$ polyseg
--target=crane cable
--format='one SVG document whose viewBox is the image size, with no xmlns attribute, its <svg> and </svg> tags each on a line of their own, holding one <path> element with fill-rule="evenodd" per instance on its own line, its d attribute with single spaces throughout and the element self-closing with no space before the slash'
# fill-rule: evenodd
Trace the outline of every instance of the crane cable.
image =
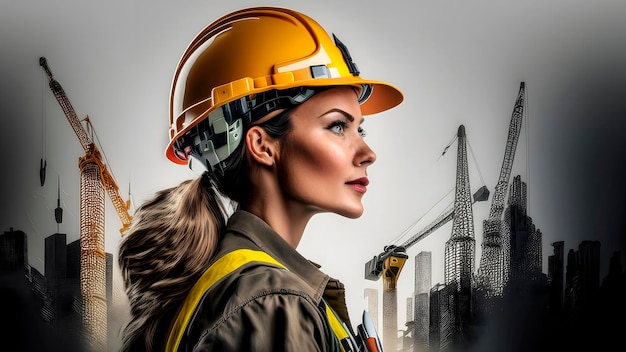
<svg viewBox="0 0 626 352">
<path fill-rule="evenodd" d="M 134 206 L 135 203 L 133 194 L 131 192 L 131 185 L 132 175 L 129 170 L 129 176 L 128 189 L 128 193 L 129 211 L 130 209 L 133 214 L 136 210 Z"/>
<path fill-rule="evenodd" d="M 119 184 L 116 178 L 111 169 L 110 164 L 106 155 L 103 148 L 96 131 L 90 120 L 88 116 L 82 120 L 87 125 L 89 133 L 91 134 L 91 139 L 101 153 L 104 165 L 107 169 L 109 174 L 114 182 L 119 186 Z M 133 210 L 130 206 L 136 203 L 132 200 L 130 180 L 130 176 L 129 175 L 128 196 L 128 203 L 127 205 L 128 209 Z"/>
<path fill-rule="evenodd" d="M 474 154 L 470 143 L 469 142 L 469 137 L 468 139 L 466 135 L 466 143 L 468 147 L 473 160 L 478 172 L 479 176 L 481 180 L 481 183 L 484 187 L 485 183 L 484 178 L 481 171 L 479 164 L 477 161 L 475 154 Z M 456 133 L 455 133 L 453 137 L 449 143 L 447 144 L 442 153 L 439 157 L 438 159 L 444 156 L 447 152 L 450 146 L 455 142 L 458 137 Z"/>
<path fill-rule="evenodd" d="M 45 81 L 46 77 L 44 71 L 41 72 L 42 78 L 42 132 L 42 159 L 45 159 L 46 155 L 46 102 L 45 85 L 46 87 Z"/>
<path fill-rule="evenodd" d="M 117 181 L 111 169 L 110 168 L 110 164 L 104 151 L 101 143 L 95 129 L 90 120 L 88 116 L 81 121 L 85 122 L 91 135 L 91 139 L 96 145 L 102 156 L 104 161 L 104 165 L 108 168 L 109 173 L 113 179 L 113 180 L 117 185 Z"/>
<path fill-rule="evenodd" d="M 448 197 L 451 192 L 454 191 L 454 186 L 451 191 L 450 191 L 445 195 L 437 202 L 426 212 L 410 225 L 390 242 L 392 245 L 396 245 L 401 242 L 405 242 L 402 239 L 411 231 L 412 231 L 419 222 L 423 219 L 425 215 L 431 212 L 433 208 L 435 208 L 438 204 L 442 202 L 444 198 Z M 454 133 L 452 138 L 446 146 L 441 154 L 438 158 L 437 161 L 444 156 L 449 148 L 454 142 L 458 137 L 456 133 Z M 448 205 L 447 209 L 451 205 Z"/>
<path fill-rule="evenodd" d="M 116 178 L 111 169 L 110 164 L 106 155 L 103 148 L 96 131 L 88 116 L 82 120 L 86 125 L 91 136 L 90 137 L 92 141 L 96 146 L 101 153 L 104 164 L 107 169 L 109 174 L 114 182 L 119 186 L 119 184 Z M 129 198 L 129 210 L 130 208 L 130 204 L 134 204 L 131 198 L 130 179 L 129 177 L 129 187 L 128 192 Z"/>
<path fill-rule="evenodd" d="M 446 154 L 449 148 L 454 142 L 458 137 L 456 133 L 455 132 L 452 138 L 448 144 L 447 144 L 442 153 L 437 160 L 438 160 Z"/>
<path fill-rule="evenodd" d="M 46 116 L 46 72 L 42 71 L 42 131 L 42 155 L 40 161 L 40 184 L 43 188 L 45 181 L 47 162 L 46 157 L 46 146 L 47 142 L 46 139 L 47 135 Z"/>
<path fill-rule="evenodd" d="M 529 162 L 530 156 L 530 138 L 529 140 L 530 133 L 529 118 L 528 105 L 529 107 L 528 100 L 528 95 L 525 89 L 524 109 L 524 113 L 526 116 L 525 120 L 525 124 L 526 136 L 525 135 L 526 143 L 526 167 L 527 181 L 527 185 L 530 185 L 530 160 Z M 526 200 L 526 213 L 531 215 L 530 208 L 530 191 L 531 190 L 527 189 Z"/>
<path fill-rule="evenodd" d="M 466 143 L 468 147 L 473 160 L 474 160 L 474 164 L 476 165 L 477 171 L 479 175 L 481 182 L 481 183 L 484 187 L 485 183 L 485 182 L 479 165 L 476 158 L 475 153 L 474 155 L 470 142 L 469 144 L 469 139 L 466 138 Z"/>
<path fill-rule="evenodd" d="M 446 198 L 450 196 L 450 194 L 454 192 L 455 186 L 448 192 L 437 202 L 421 216 L 389 243 L 395 245 L 405 242 L 403 239 L 406 235 L 413 231 L 413 230 L 417 225 L 424 217 L 427 213 L 428 214 L 438 205 Z M 453 205 L 453 201 L 451 201 L 438 216 L 442 214 Z"/>
</svg>

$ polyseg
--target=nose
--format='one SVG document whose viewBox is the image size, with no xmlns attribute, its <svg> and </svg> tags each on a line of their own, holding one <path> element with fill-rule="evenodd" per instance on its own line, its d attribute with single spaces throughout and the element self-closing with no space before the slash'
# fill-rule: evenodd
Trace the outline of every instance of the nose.
<svg viewBox="0 0 626 352">
<path fill-rule="evenodd" d="M 369 146 L 364 139 L 360 138 L 358 143 L 359 143 L 357 152 L 355 156 L 354 162 L 355 166 L 368 166 L 372 164 L 376 161 L 376 154 Z"/>
</svg>

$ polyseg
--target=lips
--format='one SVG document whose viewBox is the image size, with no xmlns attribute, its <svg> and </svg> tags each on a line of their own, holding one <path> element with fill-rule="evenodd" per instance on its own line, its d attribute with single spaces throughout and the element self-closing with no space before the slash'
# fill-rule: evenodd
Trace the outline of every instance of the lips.
<svg viewBox="0 0 626 352">
<path fill-rule="evenodd" d="M 356 191 L 361 193 L 365 193 L 367 190 L 367 186 L 369 183 L 369 179 L 366 177 L 362 177 L 345 183 L 348 185 Z"/>
</svg>

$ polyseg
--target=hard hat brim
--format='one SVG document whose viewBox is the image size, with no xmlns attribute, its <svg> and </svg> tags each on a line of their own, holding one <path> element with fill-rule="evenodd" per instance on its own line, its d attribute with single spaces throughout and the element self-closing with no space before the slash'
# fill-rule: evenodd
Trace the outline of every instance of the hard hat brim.
<svg viewBox="0 0 626 352">
<path fill-rule="evenodd" d="M 400 104 L 404 99 L 403 93 L 395 86 L 386 82 L 362 79 L 358 77 L 330 78 L 320 78 L 311 80 L 298 82 L 299 86 L 321 87 L 344 86 L 354 86 L 360 88 L 364 85 L 368 85 L 372 87 L 371 95 L 361 105 L 361 113 L 365 116 L 376 114 L 390 109 Z M 193 125 L 185 127 L 177 133 L 171 138 L 166 150 L 166 155 L 167 159 L 177 164 L 184 165 L 188 162 L 177 157 L 173 149 L 173 143 L 181 136 L 188 132 Z M 221 104 L 212 106 L 202 113 L 198 118 L 201 119 L 209 115 L 210 112 L 221 106 Z M 273 89 L 285 89 L 292 88 L 294 84 L 288 84 L 283 86 L 274 84 Z M 248 94 L 253 94 L 257 92 L 252 91 Z"/>
</svg>

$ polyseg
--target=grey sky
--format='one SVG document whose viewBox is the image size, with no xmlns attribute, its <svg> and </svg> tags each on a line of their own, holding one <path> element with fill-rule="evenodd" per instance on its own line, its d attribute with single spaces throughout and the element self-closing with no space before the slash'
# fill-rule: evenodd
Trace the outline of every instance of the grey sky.
<svg viewBox="0 0 626 352">
<path fill-rule="evenodd" d="M 440 159 L 441 152 L 463 123 L 478 166 L 470 155 L 471 189 L 482 186 L 478 169 L 492 192 L 499 174 L 510 117 L 520 81 L 527 82 L 527 113 L 512 173 L 528 183 L 530 215 L 543 234 L 544 269 L 554 241 L 564 240 L 567 251 L 586 239 L 602 241 L 602 277 L 607 273 L 609 256 L 618 248 L 626 258 L 623 224 L 625 144 L 623 134 L 626 117 L 626 3 L 619 1 L 393 1 L 222 1 L 58 1 L 2 1 L 0 13 L 0 126 L 4 166 L 0 182 L 3 210 L 0 214 L 0 225 L 5 232 L 11 227 L 28 233 L 30 264 L 43 272 L 43 238 L 57 231 L 53 210 L 56 206 L 57 178 L 60 174 L 65 218 L 59 229 L 73 240 L 78 239 L 78 158 L 83 151 L 48 87 L 37 59 L 45 55 L 56 79 L 62 84 L 80 118 L 89 115 L 123 196 L 127 199 L 129 181 L 135 206 L 158 190 L 194 176 L 186 167 L 172 165 L 163 158 L 167 137 L 169 87 L 176 64 L 189 41 L 210 21 L 234 9 L 261 4 L 291 7 L 309 14 L 348 46 L 364 77 L 392 82 L 405 92 L 406 101 L 397 108 L 366 119 L 367 140 L 379 156 L 370 170 L 371 183 L 365 198 L 366 214 L 356 221 L 325 214 L 313 219 L 298 250 L 322 265 L 324 270 L 346 282 L 352 316 L 358 316 L 362 308 L 363 287 L 381 288 L 382 283 L 363 280 L 363 264 L 431 208 L 454 187 L 456 147 Z M 451 223 L 408 250 L 411 257 L 400 278 L 399 317 L 404 323 L 404 297 L 411 294 L 413 257 L 421 250 L 433 251 L 433 283 L 442 282 L 443 246 L 451 231 Z M 107 199 L 107 252 L 116 252 L 120 223 Z M 474 207 L 475 231 L 479 255 L 483 220 L 487 215 L 491 199 Z M 39 162 L 45 149 L 48 166 L 46 186 L 39 187 Z M 44 148 L 43 114 L 46 128 Z"/>
</svg>

